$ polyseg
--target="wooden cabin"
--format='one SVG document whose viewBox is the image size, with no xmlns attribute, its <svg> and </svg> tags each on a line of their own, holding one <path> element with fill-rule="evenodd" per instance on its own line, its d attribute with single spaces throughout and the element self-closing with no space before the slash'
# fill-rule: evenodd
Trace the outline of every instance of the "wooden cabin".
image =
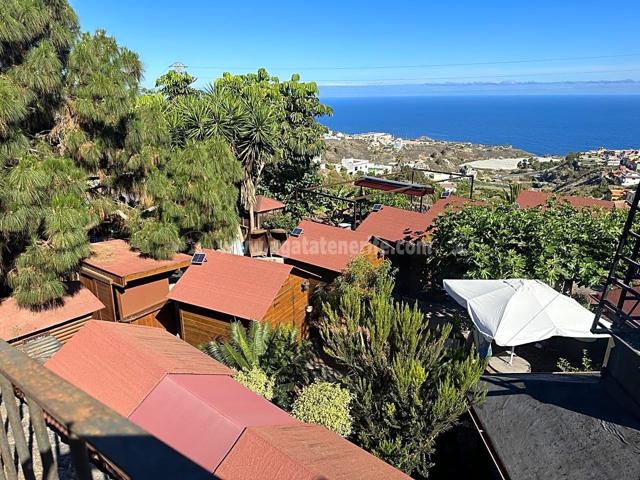
<svg viewBox="0 0 640 480">
<path fill-rule="evenodd" d="M 260 195 L 256 195 L 256 203 L 254 209 L 255 228 L 262 228 L 263 220 L 270 215 L 284 212 L 285 204 L 275 199 Z"/>
<path fill-rule="evenodd" d="M 308 285 L 303 277 L 292 273 L 293 267 L 273 260 L 262 260 L 211 250 L 204 250 L 206 261 L 200 265 L 192 265 L 176 284 L 168 294 L 168 298 L 176 302 L 178 306 L 180 330 L 182 339 L 195 346 L 201 345 L 215 338 L 228 336 L 230 322 L 239 321 L 247 324 L 251 321 L 263 321 L 273 325 L 280 324 L 292 325 L 304 333 L 305 329 L 306 310 L 309 303 Z"/>
<path fill-rule="evenodd" d="M 106 306 L 95 315 L 96 319 L 164 328 L 173 333 L 178 331 L 171 305 L 167 305 L 166 297 L 170 288 L 170 277 L 177 272 L 188 267 L 191 262 L 191 257 L 184 254 L 176 254 L 171 260 L 157 260 L 144 256 L 139 252 L 132 249 L 128 243 L 122 240 L 110 240 L 91 244 L 92 255 L 82 262 L 80 270 L 80 281 Z"/>
<path fill-rule="evenodd" d="M 372 236 L 365 233 L 322 224 L 307 220 L 303 220 L 297 227 L 301 232 L 296 236 L 290 235 L 278 251 L 277 255 L 283 258 L 286 263 L 295 267 L 295 272 L 309 281 L 312 291 L 318 284 L 329 283 L 342 274 L 350 262 L 359 255 L 363 255 L 374 264 L 380 264 L 384 258 L 382 250 L 370 242 Z"/>
<path fill-rule="evenodd" d="M 233 378 L 234 371 L 177 338 L 158 329 L 96 321 L 90 322 L 44 366 L 50 370 L 140 427 L 201 467 L 202 474 L 196 478 L 310 480 L 327 479 L 372 480 L 411 480 L 408 476 L 322 426 L 302 422 L 242 385 Z M 194 478 L 177 469 L 161 478 Z M 135 453 L 143 456 L 148 450 L 141 450 Z"/>
<path fill-rule="evenodd" d="M 454 196 L 438 199 L 425 213 L 410 211 L 385 205 L 379 210 L 371 212 L 355 230 L 368 235 L 379 241 L 385 251 L 385 256 L 390 260 L 397 271 L 396 283 L 402 289 L 406 291 L 420 290 L 427 277 L 428 241 L 430 237 L 430 229 L 437 217 L 449 209 L 458 210 L 467 205 L 480 203 L 466 198 Z"/>
<path fill-rule="evenodd" d="M 283 212 L 285 207 L 285 204 L 275 199 L 261 195 L 256 195 L 256 202 L 254 208 L 254 228 L 259 230 L 263 228 L 262 226 L 264 219 L 270 215 Z M 249 225 L 249 220 L 248 215 L 245 214 L 241 219 L 243 229 L 248 233 Z"/>
<path fill-rule="evenodd" d="M 17 346 L 34 358 L 47 359 L 52 355 L 65 343 L 89 320 L 100 310 L 104 308 L 104 304 L 90 291 L 78 282 L 69 282 L 66 286 L 68 291 L 59 301 L 47 308 L 32 309 L 19 306 L 14 298 L 7 298 L 0 301 L 0 338 L 13 345 Z"/>
</svg>

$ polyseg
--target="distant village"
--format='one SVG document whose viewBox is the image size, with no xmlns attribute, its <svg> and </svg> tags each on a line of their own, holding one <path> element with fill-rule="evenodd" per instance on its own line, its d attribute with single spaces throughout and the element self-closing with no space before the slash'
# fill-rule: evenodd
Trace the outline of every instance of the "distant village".
<svg viewBox="0 0 640 480">
<path fill-rule="evenodd" d="M 512 156 L 518 150 L 509 145 L 490 146 L 465 142 L 446 142 L 423 137 L 416 139 L 404 139 L 388 133 L 376 132 L 349 134 L 338 132 L 330 132 L 324 135 L 324 140 L 330 144 L 354 142 L 365 143 L 371 158 L 347 156 L 331 161 L 321 157 L 316 157 L 315 162 L 320 165 L 321 170 L 332 170 L 351 175 L 386 175 L 405 167 L 413 169 L 434 169 L 433 159 L 438 155 L 423 155 L 403 156 L 401 152 L 413 148 L 440 148 L 443 144 L 456 153 L 461 153 L 460 162 L 449 161 L 443 170 L 462 173 L 466 175 L 476 177 L 480 169 L 483 173 L 483 180 L 496 181 L 523 181 L 528 184 L 529 178 L 520 176 L 523 171 L 540 170 L 549 166 L 557 166 L 566 159 L 558 156 L 537 156 L 521 151 L 521 156 Z M 640 184 L 640 173 L 637 166 L 640 161 L 640 149 L 608 149 L 603 147 L 592 150 L 569 154 L 566 158 L 582 169 L 602 170 L 601 175 L 610 185 L 604 199 L 616 201 L 625 200 L 630 190 Z M 456 189 L 455 183 L 444 182 L 451 177 L 443 173 L 428 173 L 428 178 L 440 183 L 447 192 L 455 193 Z M 378 159 L 381 151 L 393 157 L 382 160 Z M 533 178 L 538 181 L 542 176 L 533 174 Z M 485 158 L 488 151 L 492 154 L 493 158 Z"/>
</svg>

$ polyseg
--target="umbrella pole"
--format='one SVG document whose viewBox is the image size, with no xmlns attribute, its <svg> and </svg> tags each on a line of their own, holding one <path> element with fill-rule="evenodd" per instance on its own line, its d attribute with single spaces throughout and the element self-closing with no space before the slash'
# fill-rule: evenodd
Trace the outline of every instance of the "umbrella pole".
<svg viewBox="0 0 640 480">
<path fill-rule="evenodd" d="M 515 348 L 515 346 L 512 346 L 511 351 L 509 364 L 512 365 L 514 356 Z"/>
</svg>

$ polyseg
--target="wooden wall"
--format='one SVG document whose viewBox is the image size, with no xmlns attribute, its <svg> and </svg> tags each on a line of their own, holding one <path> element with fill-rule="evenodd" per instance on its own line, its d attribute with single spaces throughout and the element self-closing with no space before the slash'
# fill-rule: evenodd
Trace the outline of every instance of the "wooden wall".
<svg viewBox="0 0 640 480">
<path fill-rule="evenodd" d="M 137 325 L 166 329 L 169 333 L 176 334 L 180 332 L 176 321 L 175 308 L 175 304 L 170 301 L 165 303 L 158 308 L 156 308 L 144 315 L 136 318 L 129 323 Z"/>
<path fill-rule="evenodd" d="M 380 265 L 384 260 L 384 256 L 382 250 L 377 246 L 369 243 L 362 249 L 361 254 L 366 258 L 374 265 Z"/>
<path fill-rule="evenodd" d="M 302 286 L 306 279 L 301 276 L 290 274 L 275 298 L 274 301 L 262 320 L 272 325 L 282 324 L 286 325 L 295 326 L 302 334 L 306 333 L 306 327 L 305 323 L 306 315 L 306 309 L 309 304 L 309 299 L 310 289 Z"/>
<path fill-rule="evenodd" d="M 82 326 L 89 320 L 93 318 L 91 314 L 80 318 L 73 319 L 61 324 L 53 326 L 53 327 L 26 335 L 9 341 L 8 343 L 15 345 L 20 345 L 31 339 L 43 336 L 54 336 L 59 342 L 63 344 L 73 337 Z"/>
<path fill-rule="evenodd" d="M 282 324 L 294 326 L 305 335 L 307 330 L 305 321 L 307 313 L 306 309 L 309 304 L 310 288 L 303 288 L 306 279 L 298 275 L 291 274 L 280 289 L 269 309 L 261 320 L 272 325 Z M 241 320 L 247 326 L 251 320 L 239 319 L 223 313 L 184 304 L 179 304 L 180 331 L 182 339 L 194 346 L 199 346 L 215 338 L 227 338 L 230 324 L 233 320 Z"/>
<path fill-rule="evenodd" d="M 229 334 L 229 327 L 234 318 L 228 315 L 185 304 L 179 304 L 179 310 L 180 328 L 181 338 L 188 343 L 194 346 L 198 347 L 206 343 L 215 338 L 227 338 Z"/>
<path fill-rule="evenodd" d="M 143 314 L 147 310 L 161 304 L 163 304 L 169 291 L 169 281 L 167 276 L 156 276 L 130 283 L 124 288 L 115 288 L 116 299 L 116 303 L 118 310 L 118 319 L 125 320 Z"/>
<path fill-rule="evenodd" d="M 94 318 L 106 321 L 116 321 L 116 315 L 115 304 L 112 286 L 104 281 L 91 277 L 84 273 L 80 273 L 80 280 L 81 284 L 91 291 L 105 306 L 105 308 L 99 311 L 94 313 Z"/>
<path fill-rule="evenodd" d="M 93 315 L 95 319 L 107 321 L 116 321 L 154 327 L 163 328 L 172 333 L 177 333 L 178 329 L 172 307 L 167 312 L 166 303 L 166 296 L 169 291 L 169 284 L 168 277 L 171 272 L 153 276 L 131 282 L 124 288 L 114 284 L 108 283 L 109 279 L 95 278 L 89 273 L 83 271 L 80 275 L 80 282 L 93 293 L 106 307 Z"/>
</svg>

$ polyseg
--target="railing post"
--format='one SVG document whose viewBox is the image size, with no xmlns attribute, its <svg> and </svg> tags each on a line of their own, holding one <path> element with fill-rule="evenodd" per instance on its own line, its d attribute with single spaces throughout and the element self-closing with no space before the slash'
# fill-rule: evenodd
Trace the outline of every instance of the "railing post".
<svg viewBox="0 0 640 480">
<path fill-rule="evenodd" d="M 53 455 L 48 433 L 44 418 L 44 412 L 36 402 L 31 399 L 27 399 L 29 414 L 41 459 L 43 471 L 43 478 L 46 480 L 58 480 L 57 465 Z"/>
<path fill-rule="evenodd" d="M 30 451 L 25 436 L 21 418 L 17 406 L 13 386 L 9 380 L 0 374 L 0 388 L 3 402 L 5 406 L 19 459 L 25 479 L 28 480 L 35 480 L 35 476 L 33 468 L 33 462 Z"/>
</svg>

